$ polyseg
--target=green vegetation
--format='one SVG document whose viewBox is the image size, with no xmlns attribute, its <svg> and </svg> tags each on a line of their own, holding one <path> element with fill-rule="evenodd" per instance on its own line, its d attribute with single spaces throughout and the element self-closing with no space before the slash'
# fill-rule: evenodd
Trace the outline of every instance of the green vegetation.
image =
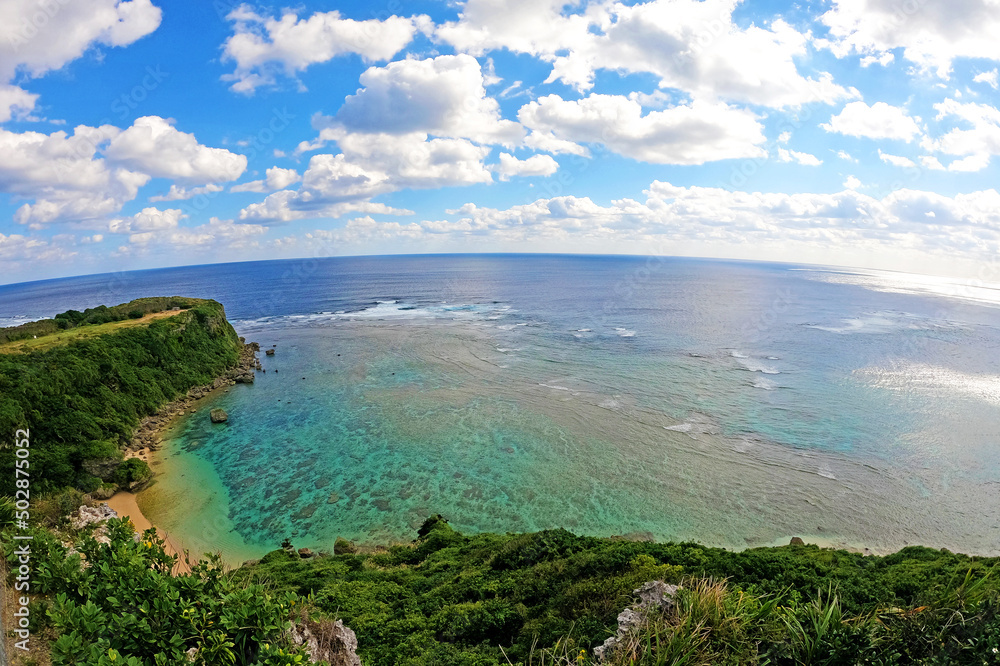
<svg viewBox="0 0 1000 666">
<path fill-rule="evenodd" d="M 215 557 L 197 563 L 188 574 L 170 575 L 174 562 L 151 529 L 137 540 L 128 521 L 109 520 L 106 545 L 87 534 L 35 530 L 32 549 L 36 559 L 31 629 L 38 642 L 48 642 L 52 664 L 86 666 L 183 664 L 283 665 L 311 663 L 290 641 L 288 628 L 306 618 L 329 625 L 336 616 L 356 631 L 364 666 L 484 666 L 504 663 L 530 666 L 767 664 L 786 666 L 995 664 L 1000 660 L 1000 583 L 994 574 L 998 561 L 912 546 L 885 558 L 807 546 L 756 548 L 738 553 L 689 543 L 652 543 L 575 536 L 563 530 L 524 534 L 463 536 L 436 515 L 423 525 L 415 542 L 366 553 L 348 553 L 303 559 L 290 547 L 270 553 L 259 562 L 225 573 Z M 603 663 L 595 661 L 593 648 L 615 633 L 617 614 L 635 601 L 632 591 L 651 579 L 681 584 L 672 607 L 651 612 L 624 635 Z M 7 563 L 16 563 L 13 541 L 4 539 Z M 75 540 L 79 555 L 62 544 Z"/>
<path fill-rule="evenodd" d="M 143 462 L 131 462 L 122 467 L 121 447 L 128 441 L 141 420 L 192 387 L 208 383 L 238 362 L 239 339 L 226 319 L 222 305 L 214 301 L 177 298 L 149 298 L 110 308 L 95 308 L 81 313 L 70 311 L 46 322 L 68 322 L 65 330 L 56 330 L 31 342 L 59 339 L 63 343 L 20 353 L 0 354 L 0 434 L 7 440 L 20 428 L 30 430 L 31 488 L 33 495 L 74 487 L 89 493 L 105 483 L 133 482 L 150 474 Z M 14 496 L 14 448 L 8 446 L 0 449 L 0 494 Z M 142 312 L 143 316 L 166 309 L 162 316 L 129 320 L 129 312 Z M 78 333 L 118 326 L 109 333 L 87 336 Z M 174 306 L 188 308 L 173 313 Z M 26 325 L 0 332 L 23 329 Z"/>
<path fill-rule="evenodd" d="M 435 516 L 423 525 L 416 543 L 367 554 L 345 554 L 306 560 L 282 550 L 270 553 L 257 565 L 236 571 L 237 580 L 270 580 L 275 591 L 311 595 L 319 609 L 343 619 L 358 635 L 363 664 L 375 666 L 592 663 L 592 649 L 614 633 L 617 615 L 634 600 L 632 592 L 650 579 L 682 584 L 675 611 L 654 617 L 631 637 L 630 648 L 616 653 L 610 664 L 997 664 L 1000 645 L 1000 583 L 992 572 L 999 561 L 912 546 L 885 558 L 807 546 L 753 549 L 735 552 L 688 543 L 651 543 L 575 536 L 561 529 L 529 534 L 463 536 Z"/>
<path fill-rule="evenodd" d="M 31 629 L 37 650 L 26 663 L 82 666 L 196 664 L 208 666 L 279 666 L 310 663 L 288 634 L 294 623 L 328 629 L 333 618 L 343 619 L 357 634 L 364 666 L 595 665 L 594 649 L 616 633 L 618 613 L 636 601 L 632 592 L 651 579 L 681 585 L 672 605 L 640 617 L 603 663 L 613 666 L 739 664 L 785 666 L 860 664 L 884 666 L 1000 663 L 1000 584 L 995 573 L 999 560 L 915 547 L 881 558 L 803 545 L 735 552 L 688 543 L 657 543 L 577 536 L 561 529 L 527 534 L 460 535 L 439 515 L 425 521 L 412 543 L 366 551 L 338 538 L 332 555 L 300 558 L 290 541 L 258 562 L 227 573 L 215 556 L 193 564 L 190 573 L 174 574 L 175 563 L 151 530 L 136 539 L 130 522 L 114 519 L 101 529 L 107 538 L 68 526 L 65 516 L 84 502 L 84 492 L 147 479 L 150 469 L 140 460 L 122 461 L 121 448 L 141 419 L 193 386 L 207 383 L 238 362 L 239 342 L 219 303 L 190 299 L 144 299 L 120 306 L 65 313 L 50 321 L 0 331 L 0 352 L 0 434 L 30 428 L 31 513 L 33 521 Z M 0 448 L 0 542 L 7 564 L 19 564 L 11 531 L 20 516 L 14 501 L 14 452 Z"/>
<path fill-rule="evenodd" d="M 301 649 L 293 646 L 285 633 L 293 613 L 301 615 L 302 600 L 292 593 L 274 593 L 257 584 L 245 584 L 226 574 L 214 558 L 194 565 L 190 574 L 170 575 L 174 560 L 164 552 L 163 544 L 151 529 L 135 540 L 133 527 L 127 520 L 111 519 L 106 528 L 109 543 L 100 543 L 90 535 L 81 536 L 78 553 L 69 551 L 49 531 L 35 530 L 31 555 L 38 560 L 32 578 L 34 597 L 31 607 L 31 627 L 35 645 L 47 642 L 46 650 L 36 649 L 35 653 L 51 653 L 51 664 L 90 666 L 159 666 L 192 663 L 220 666 L 240 665 L 277 666 L 309 663 Z M 4 539 L 6 560 L 16 565 L 15 542 Z"/>
<path fill-rule="evenodd" d="M 30 322 L 17 326 L 0 329 L 0 343 L 32 339 L 53 334 L 65 330 L 140 318 L 149 314 L 170 311 L 174 308 L 188 309 L 204 302 L 203 300 L 183 297 L 151 297 L 134 300 L 128 303 L 110 307 L 103 305 L 81 311 L 71 310 L 58 314 L 54 318 Z"/>
</svg>

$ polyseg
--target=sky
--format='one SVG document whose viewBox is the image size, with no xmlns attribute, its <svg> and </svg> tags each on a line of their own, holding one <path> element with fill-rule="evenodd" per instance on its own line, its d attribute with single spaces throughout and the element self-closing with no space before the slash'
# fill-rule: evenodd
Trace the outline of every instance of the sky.
<svg viewBox="0 0 1000 666">
<path fill-rule="evenodd" d="M 219 0 L 4 0 L 0 5 L 0 283 L 155 267 L 280 258 L 442 252 L 549 252 L 699 256 L 841 265 L 955 276 L 1000 284 L 1000 39 L 1000 0 L 839 0 L 819 1 L 652 0 L 645 2 L 598 0 L 383 0 L 343 2 L 308 0 L 289 6 Z"/>
</svg>

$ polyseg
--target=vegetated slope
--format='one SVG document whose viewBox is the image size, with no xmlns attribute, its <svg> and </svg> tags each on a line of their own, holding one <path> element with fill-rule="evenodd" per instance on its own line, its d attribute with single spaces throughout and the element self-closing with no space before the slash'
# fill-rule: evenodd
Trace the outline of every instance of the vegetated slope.
<svg viewBox="0 0 1000 666">
<path fill-rule="evenodd" d="M 142 299 L 110 308 L 97 308 L 81 313 L 70 311 L 51 320 L 0 330 L 0 340 L 30 340 L 38 342 L 65 335 L 61 331 L 80 333 L 53 346 L 16 353 L 0 354 L 0 441 L 9 442 L 17 429 L 29 429 L 31 486 L 33 495 L 72 486 L 89 493 L 105 481 L 131 481 L 121 478 L 121 446 L 126 443 L 141 419 L 190 388 L 210 381 L 238 362 L 240 343 L 236 332 L 228 322 L 222 305 L 215 301 L 174 297 Z M 8 446 L 0 449 L 0 495 L 14 495 L 14 449 Z M 173 315 L 149 319 L 146 325 L 124 327 L 91 337 L 87 333 L 117 321 L 135 319 L 176 307 L 184 308 Z M 126 476 L 145 472 L 124 466 Z"/>
<path fill-rule="evenodd" d="M 542 648 L 559 647 L 543 663 L 591 663 L 592 649 L 613 633 L 617 615 L 633 601 L 632 592 L 650 579 L 682 584 L 677 613 L 644 630 L 635 663 L 647 664 L 946 664 L 1000 663 L 1000 622 L 995 569 L 999 559 L 972 557 L 915 546 L 885 557 L 800 546 L 760 548 L 737 552 L 690 543 L 656 543 L 576 536 L 562 529 L 526 534 L 463 536 L 435 516 L 425 523 L 414 546 L 398 546 L 372 554 L 346 554 L 308 559 L 286 551 L 272 552 L 255 565 L 239 569 L 236 576 L 273 582 L 277 590 L 312 596 L 318 608 L 342 618 L 359 636 L 359 653 L 367 666 L 407 666 L 542 663 Z M 633 663 L 620 654 L 618 663 Z"/>
</svg>

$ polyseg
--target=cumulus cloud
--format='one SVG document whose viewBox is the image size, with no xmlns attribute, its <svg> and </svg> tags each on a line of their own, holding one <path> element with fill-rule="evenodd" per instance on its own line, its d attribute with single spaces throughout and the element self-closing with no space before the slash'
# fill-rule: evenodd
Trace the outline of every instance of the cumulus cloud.
<svg viewBox="0 0 1000 666">
<path fill-rule="evenodd" d="M 335 119 L 349 131 L 394 134 L 421 132 L 436 136 L 468 138 L 479 143 L 498 143 L 510 145 L 520 142 L 525 132 L 517 123 L 501 118 L 498 101 L 486 95 L 484 75 L 477 60 L 470 55 L 447 55 L 425 60 L 404 60 L 391 63 L 384 67 L 371 67 L 360 76 L 362 88 L 355 94 L 348 97 Z"/>
<path fill-rule="evenodd" d="M 231 90 L 252 94 L 259 86 L 275 84 L 278 73 L 293 76 L 314 64 L 326 62 L 340 55 L 354 53 L 369 61 L 389 60 L 409 43 L 419 31 L 430 31 L 433 25 L 428 16 L 405 18 L 393 15 L 384 20 L 372 19 L 360 21 L 341 18 L 339 11 L 317 12 L 301 20 L 293 11 L 286 9 L 279 20 L 259 15 L 247 5 L 241 5 L 226 17 L 234 23 L 234 34 L 227 39 L 223 47 L 223 60 L 236 62 L 236 70 L 222 79 L 233 82 Z"/>
<path fill-rule="evenodd" d="M 977 58 L 1000 61 L 1000 42 L 995 37 L 1000 31 L 1000 14 L 996 0 L 961 0 L 949 3 L 914 0 L 902 3 L 897 0 L 834 0 L 834 7 L 820 18 L 829 28 L 830 40 L 824 43 L 840 58 L 851 54 L 880 55 L 897 48 L 903 48 L 903 57 L 925 70 L 934 70 L 938 76 L 948 78 L 953 60 L 960 57 Z"/>
<path fill-rule="evenodd" d="M 240 219 L 276 221 L 324 217 L 338 217 L 352 211 L 370 212 L 405 213 L 370 201 L 375 196 L 403 189 L 427 189 L 492 182 L 492 175 L 483 163 L 490 149 L 463 139 L 429 138 L 423 133 L 397 135 L 354 133 L 331 129 L 328 135 L 337 142 L 342 151 L 339 155 L 323 154 L 313 156 L 302 178 L 302 185 L 298 191 L 286 190 L 269 195 L 263 202 L 249 206 L 241 211 Z"/>
<path fill-rule="evenodd" d="M 973 77 L 973 82 L 985 84 L 996 90 L 1000 87 L 1000 83 L 998 83 L 998 69 L 994 68 L 993 70 L 979 73 Z"/>
<path fill-rule="evenodd" d="M 167 194 L 154 198 L 154 202 L 188 198 L 194 194 L 221 191 L 222 187 L 212 182 L 236 179 L 245 168 L 246 157 L 199 144 L 193 135 L 178 131 L 162 118 L 151 116 L 137 119 L 133 125 L 125 130 L 109 125 L 94 127 L 79 125 L 71 134 L 61 131 L 50 134 L 31 132 L 15 133 L 0 128 L 0 190 L 10 194 L 17 200 L 32 200 L 20 206 L 14 217 L 17 222 L 36 226 L 63 220 L 90 220 L 117 213 L 126 202 L 135 199 L 139 189 L 154 177 L 169 177 L 184 183 L 208 183 L 205 187 L 190 189 L 173 185 Z"/>
<path fill-rule="evenodd" d="M 549 95 L 522 107 L 517 115 L 524 126 L 558 140 L 576 143 L 600 143 L 616 153 L 641 161 L 663 164 L 698 164 L 723 159 L 766 156 L 766 151 L 759 147 L 765 140 L 762 126 L 755 115 L 748 110 L 734 108 L 725 104 L 696 101 L 689 105 L 643 114 L 639 103 L 622 96 L 594 94 L 577 101 L 566 100 L 556 95 Z"/>
<path fill-rule="evenodd" d="M 161 10 L 148 0 L 74 0 L 70 2 L 39 3 L 35 0 L 5 0 L 0 6 L 0 76 L 10 80 L 18 70 L 35 77 L 59 68 L 82 55 L 94 43 L 110 46 L 125 46 L 156 30 L 161 21 Z"/>
<path fill-rule="evenodd" d="M 118 235 L 128 235 L 128 246 L 119 247 L 118 255 L 146 252 L 154 248 L 161 251 L 182 250 L 216 250 L 223 247 L 227 250 L 255 245 L 254 238 L 266 233 L 266 228 L 260 225 L 236 223 L 231 220 L 223 220 L 213 217 L 208 223 L 190 227 L 181 226 L 180 222 L 186 216 L 178 209 L 161 210 L 150 207 L 131 217 L 112 220 L 109 224 L 108 232 Z"/>
<path fill-rule="evenodd" d="M 584 91 L 592 88 L 595 71 L 601 69 L 654 74 L 662 87 L 679 88 L 699 98 L 731 100 L 776 107 L 795 106 L 814 101 L 829 103 L 858 95 L 834 83 L 831 74 L 822 71 L 812 78 L 801 75 L 793 59 L 806 54 L 809 37 L 779 19 L 768 28 L 739 26 L 731 19 L 736 0 L 657 0 L 636 4 L 594 2 L 566 14 L 563 10 L 566 3 L 555 0 L 542 1 L 467 0 L 458 20 L 439 27 L 435 36 L 460 50 L 478 55 L 497 48 L 531 54 L 554 64 L 547 82 L 560 81 Z"/>
<path fill-rule="evenodd" d="M 15 86 L 5 85 L 21 74 L 36 78 L 61 67 L 83 55 L 92 45 L 125 46 L 156 30 L 161 21 L 161 10 L 148 0 L 79 0 L 55 2 L 39 2 L 35 0 L 4 0 L 0 5 L 0 123 L 8 120 L 16 113 L 27 113 L 33 109 L 38 96 Z"/>
<path fill-rule="evenodd" d="M 558 170 L 559 164 L 549 155 L 535 155 L 524 160 L 520 159 L 506 152 L 499 154 L 499 162 L 495 167 L 501 181 L 506 181 L 515 176 L 548 176 L 553 174 Z"/>
<path fill-rule="evenodd" d="M 8 121 L 15 117 L 26 115 L 34 108 L 38 95 L 30 93 L 17 86 L 0 84 L 0 123 Z"/>
<path fill-rule="evenodd" d="M 254 192 L 261 193 L 284 189 L 295 183 L 300 181 L 301 177 L 295 169 L 287 169 L 276 166 L 266 169 L 266 178 L 232 186 L 229 192 Z"/>
<path fill-rule="evenodd" d="M 31 199 L 34 203 L 23 203 L 14 215 L 17 223 L 37 225 L 61 219 L 90 219 L 117 212 L 124 203 L 135 198 L 139 188 L 149 180 L 149 175 L 111 164 L 97 156 L 98 148 L 121 131 L 106 125 L 99 127 L 78 126 L 71 135 L 61 131 L 50 134 L 34 132 L 14 133 L 0 128 L 0 190 L 11 194 L 17 199 Z"/>
<path fill-rule="evenodd" d="M 971 103 L 962 103 L 950 98 L 933 106 L 938 111 L 937 120 L 953 120 L 966 126 L 966 128 L 955 127 L 936 139 L 927 138 L 920 145 L 928 151 L 940 152 L 951 155 L 964 155 L 968 157 L 952 162 L 947 168 L 952 171 L 980 171 L 988 166 L 991 155 L 1000 155 L 1000 110 L 990 105 Z"/>
<path fill-rule="evenodd" d="M 135 215 L 125 218 L 116 218 L 109 221 L 107 231 L 113 234 L 123 234 L 133 236 L 137 234 L 150 234 L 178 228 L 180 220 L 186 216 L 180 209 L 173 209 L 161 210 L 155 207 L 147 207 Z"/>
<path fill-rule="evenodd" d="M 879 148 L 878 154 L 881 161 L 899 167 L 915 167 L 916 165 L 913 161 L 908 158 L 885 153 Z"/>
<path fill-rule="evenodd" d="M 810 154 L 782 148 L 777 149 L 779 160 L 783 162 L 792 162 L 807 166 L 820 166 L 823 162 L 814 155 Z"/>
<path fill-rule="evenodd" d="M 190 199 L 197 196 L 218 193 L 225 189 L 220 185 L 212 183 L 201 187 L 186 188 L 177 186 L 176 184 L 172 184 L 167 194 L 163 195 L 158 195 L 150 197 L 150 202 L 161 202 Z"/>
<path fill-rule="evenodd" d="M 830 122 L 819 125 L 827 131 L 857 137 L 900 140 L 908 142 L 921 133 L 918 124 L 919 118 L 910 117 L 904 109 L 892 106 L 884 102 L 877 102 L 871 106 L 862 101 L 848 103 L 840 113 L 831 117 Z"/>
<path fill-rule="evenodd" d="M 177 130 L 170 121 L 157 116 L 147 116 L 136 119 L 132 126 L 113 138 L 105 151 L 106 157 L 129 168 L 146 173 L 154 177 L 166 177 L 192 184 L 236 180 L 246 168 L 247 157 L 219 148 L 212 148 L 199 144 L 194 135 Z"/>
<path fill-rule="evenodd" d="M 425 221 L 413 224 L 379 223 L 369 218 L 360 222 L 352 235 L 334 229 L 327 234 L 341 243 L 360 242 L 375 236 L 381 243 L 404 238 L 413 248 L 450 239 L 456 242 L 488 242 L 514 248 L 529 241 L 533 246 L 560 247 L 570 242 L 575 247 L 607 247 L 610 241 L 618 248 L 664 248 L 665 253 L 726 253 L 747 258 L 788 256 L 789 251 L 799 252 L 800 257 L 830 257 L 830 248 L 845 248 L 836 258 L 851 263 L 858 251 L 911 252 L 920 257 L 958 253 L 968 257 L 989 258 L 1000 249 L 1000 195 L 993 189 L 947 197 L 930 192 L 902 189 L 878 199 L 850 190 L 827 194 L 808 193 L 794 194 L 733 191 L 711 187 L 683 187 L 655 180 L 645 192 L 646 200 L 620 199 L 603 206 L 586 197 L 564 196 L 541 199 L 504 209 L 480 207 L 470 203 L 448 212 L 458 219 Z"/>
</svg>

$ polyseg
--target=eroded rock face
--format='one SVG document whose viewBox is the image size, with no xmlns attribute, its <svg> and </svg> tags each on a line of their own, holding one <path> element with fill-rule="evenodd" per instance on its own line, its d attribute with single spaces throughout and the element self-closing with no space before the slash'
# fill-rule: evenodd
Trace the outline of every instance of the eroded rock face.
<svg viewBox="0 0 1000 666">
<path fill-rule="evenodd" d="M 228 415 L 226 411 L 222 409 L 212 409 L 210 413 L 210 418 L 212 423 L 222 423 L 228 421 Z"/>
<path fill-rule="evenodd" d="M 117 518 L 119 515 L 104 502 L 96 507 L 89 507 L 85 505 L 80 506 L 76 515 L 71 517 L 71 524 L 74 529 L 81 529 L 86 526 L 113 518 Z"/>
<path fill-rule="evenodd" d="M 334 622 L 328 621 L 321 623 L 306 620 L 293 624 L 290 634 L 293 643 L 298 646 L 305 646 L 311 661 L 315 662 L 324 661 L 329 662 L 330 666 L 361 666 L 361 661 L 356 653 L 358 645 L 356 634 L 340 620 Z"/>
<path fill-rule="evenodd" d="M 642 626 L 650 615 L 669 613 L 675 609 L 676 604 L 674 598 L 680 586 L 667 584 L 662 581 L 649 581 L 633 592 L 640 600 L 624 610 L 617 618 L 618 624 L 616 635 L 608 638 L 603 645 L 594 648 L 594 657 L 600 662 L 607 660 L 622 641 L 631 633 Z"/>
</svg>

